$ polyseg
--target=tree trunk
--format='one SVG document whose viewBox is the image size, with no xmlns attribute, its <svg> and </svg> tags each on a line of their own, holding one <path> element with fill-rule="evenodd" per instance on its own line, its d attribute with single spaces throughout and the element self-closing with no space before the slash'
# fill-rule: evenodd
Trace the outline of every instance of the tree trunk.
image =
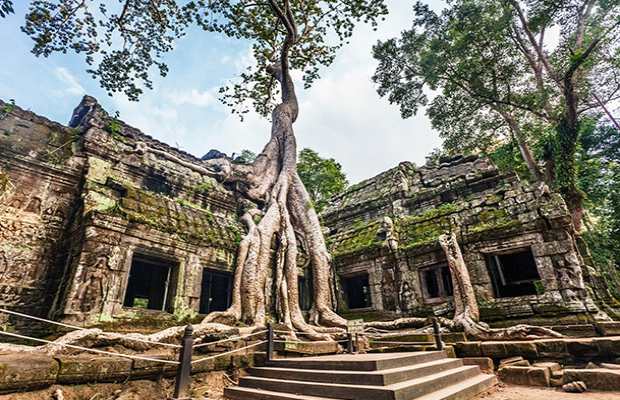
<svg viewBox="0 0 620 400">
<path fill-rule="evenodd" d="M 232 305 L 226 312 L 210 314 L 203 322 L 207 323 L 225 318 L 240 320 L 249 325 L 264 326 L 266 317 L 272 317 L 265 308 L 265 296 L 267 277 L 272 270 L 272 243 L 276 242 L 275 283 L 276 310 L 279 320 L 289 328 L 301 330 L 317 337 L 323 337 L 320 333 L 336 331 L 319 326 L 343 327 L 347 322 L 332 311 L 329 281 L 330 258 L 325 245 L 321 227 L 309 196 L 297 173 L 296 160 L 296 143 L 292 127 L 298 115 L 298 105 L 292 80 L 289 72 L 288 55 L 290 47 L 296 42 L 295 22 L 289 19 L 286 11 L 280 16 L 288 20 L 283 21 L 289 32 L 282 49 L 279 61 L 269 67 L 268 72 L 280 83 L 283 102 L 274 108 L 272 115 L 271 139 L 251 166 L 250 170 L 235 176 L 248 187 L 247 195 L 259 203 L 264 203 L 264 211 L 250 210 L 242 219 L 249 231 L 241 241 L 237 260 Z M 306 244 L 314 281 L 314 300 L 310 313 L 312 326 L 304 320 L 299 304 L 298 293 L 297 236 Z M 257 225 L 254 221 L 254 217 L 259 214 L 263 217 Z"/>
<path fill-rule="evenodd" d="M 498 105 L 495 110 L 502 116 L 517 139 L 517 142 L 525 163 L 533 178 L 537 182 L 544 182 L 544 177 L 530 150 L 529 146 L 523 133 L 514 118 L 513 115 Z"/>
<path fill-rule="evenodd" d="M 454 232 L 449 235 L 443 235 L 439 236 L 439 242 L 446 255 L 452 279 L 454 290 L 455 315 L 452 321 L 442 320 L 442 325 L 446 325 L 453 330 L 462 330 L 470 337 L 479 340 L 520 340 L 549 337 L 561 337 L 562 335 L 549 329 L 527 325 L 517 325 L 512 327 L 500 329 L 492 329 L 486 324 L 479 321 L 479 311 L 470 277 Z"/>
<path fill-rule="evenodd" d="M 577 185 L 577 172 L 575 160 L 575 154 L 579 137 L 579 124 L 576 116 L 569 113 L 566 117 L 560 120 L 556 129 L 557 133 L 557 140 L 559 151 L 556 157 L 556 163 L 555 172 L 557 183 L 557 187 L 564 198 L 571 213 L 573 225 L 576 232 L 581 232 L 583 209 L 583 195 Z"/>
</svg>

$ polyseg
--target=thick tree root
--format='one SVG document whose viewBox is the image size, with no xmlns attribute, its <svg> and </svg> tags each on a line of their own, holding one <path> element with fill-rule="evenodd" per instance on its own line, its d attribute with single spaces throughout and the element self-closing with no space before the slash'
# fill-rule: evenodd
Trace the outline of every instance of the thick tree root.
<svg viewBox="0 0 620 400">
<path fill-rule="evenodd" d="M 136 333 L 125 333 L 121 334 L 104 332 L 99 329 L 78 330 L 67 333 L 54 341 L 40 346 L 31 346 L 7 343 L 0 343 L 0 354 L 17 353 L 23 353 L 53 355 L 81 352 L 81 350 L 63 346 L 65 344 L 94 349 L 109 348 L 121 346 L 128 351 L 120 351 L 126 354 L 148 352 L 156 349 L 159 354 L 176 354 L 177 350 L 172 347 L 158 344 L 158 343 L 179 344 L 184 334 L 185 326 L 176 326 L 148 335 Z M 235 336 L 249 333 L 256 329 L 255 327 L 245 328 L 236 328 L 226 325 L 212 323 L 202 324 L 194 325 L 194 333 L 195 343 L 207 342 L 219 339 L 223 336 Z"/>
</svg>

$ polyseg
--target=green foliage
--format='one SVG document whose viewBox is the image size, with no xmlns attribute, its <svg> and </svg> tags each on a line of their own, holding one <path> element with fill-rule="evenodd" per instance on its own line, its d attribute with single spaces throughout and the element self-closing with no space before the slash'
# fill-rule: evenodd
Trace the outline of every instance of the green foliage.
<svg viewBox="0 0 620 400">
<path fill-rule="evenodd" d="M 5 103 L 4 107 L 0 110 L 0 120 L 3 120 L 8 117 L 12 113 L 15 106 L 15 100 L 10 98 L 9 103 Z"/>
<path fill-rule="evenodd" d="M 530 178 L 531 174 L 526 165 L 517 143 L 513 140 L 498 145 L 489 151 L 487 155 L 499 169 L 503 173 L 515 172 L 522 178 Z"/>
<path fill-rule="evenodd" d="M 250 164 L 256 160 L 257 156 L 257 154 L 249 150 L 245 149 L 243 150 L 242 150 L 240 155 L 237 159 L 237 157 L 233 157 L 234 158 L 233 162 L 236 163 L 246 164 Z M 233 155 L 234 156 L 234 152 Z"/>
<path fill-rule="evenodd" d="M 233 107 L 233 112 L 241 114 L 249 111 L 244 105 L 250 99 L 254 109 L 267 116 L 272 106 L 271 102 L 278 93 L 273 87 L 273 80 L 264 70 L 279 56 L 287 31 L 271 6 L 284 9 L 288 1 L 258 2 L 251 0 L 172 0 L 164 1 L 138 0 L 115 2 L 100 0 L 83 1 L 63 0 L 52 2 L 45 0 L 32 0 L 22 31 L 34 40 L 33 54 L 48 57 L 51 53 L 72 51 L 83 54 L 92 68 L 88 70 L 108 92 L 123 92 L 132 100 L 137 100 L 143 91 L 140 86 L 152 88 L 151 72 L 154 68 L 162 77 L 167 75 L 168 67 L 164 61 L 165 54 L 173 50 L 175 40 L 185 36 L 191 26 L 197 26 L 205 31 L 252 42 L 254 64 L 249 66 L 235 81 L 220 90 L 223 103 Z M 356 23 L 365 22 L 375 26 L 378 19 L 388 12 L 382 0 L 301 0 L 290 2 L 290 13 L 297 22 L 297 37 L 289 56 L 291 68 L 303 72 L 303 82 L 308 88 L 319 76 L 319 67 L 331 64 L 335 57 L 336 50 L 346 43 Z"/>
<path fill-rule="evenodd" d="M 345 173 L 343 173 L 341 165 L 332 158 L 328 159 L 320 157 L 318 153 L 308 148 L 306 148 L 300 151 L 297 166 L 299 176 L 307 190 L 315 206 L 318 213 L 327 205 L 329 199 L 332 195 L 345 189 L 348 184 Z"/>
<path fill-rule="evenodd" d="M 580 139 L 580 147 L 577 158 L 579 187 L 585 195 L 585 202 L 586 214 L 584 219 L 587 230 L 584 234 L 584 238 L 588 244 L 594 260 L 599 268 L 617 268 L 618 260 L 620 260 L 620 136 L 615 128 L 610 125 L 600 125 L 593 129 L 583 129 Z"/>
<path fill-rule="evenodd" d="M 122 127 L 119 120 L 120 115 L 119 111 L 115 111 L 113 118 L 107 120 L 104 126 L 104 129 L 111 134 L 114 138 L 123 142 L 125 141 L 125 138 L 122 136 L 120 134 Z"/>
<path fill-rule="evenodd" d="M 449 2 L 440 15 L 421 2 L 416 2 L 413 27 L 398 37 L 376 44 L 373 49 L 374 57 L 380 62 L 372 80 L 378 84 L 378 93 L 399 106 L 403 118 L 408 118 L 425 106 L 433 127 L 439 131 L 447 154 L 477 152 L 488 154 L 503 170 L 514 170 L 525 177 L 538 166 L 530 164 L 526 174 L 521 151 L 532 149 L 537 162 L 550 163 L 548 184 L 556 183 L 569 204 L 578 207 L 581 195 L 577 187 L 577 166 L 575 156 L 578 149 L 579 136 L 589 115 L 594 113 L 588 104 L 596 104 L 592 95 L 595 90 L 600 97 L 604 92 L 607 101 L 619 98 L 620 83 L 616 78 L 620 73 L 620 0 L 598 1 L 564 0 L 554 1 L 457 0 Z M 559 30 L 559 43 L 550 43 L 548 32 L 553 29 Z M 428 89 L 439 91 L 438 95 L 431 100 L 426 95 Z"/>
</svg>

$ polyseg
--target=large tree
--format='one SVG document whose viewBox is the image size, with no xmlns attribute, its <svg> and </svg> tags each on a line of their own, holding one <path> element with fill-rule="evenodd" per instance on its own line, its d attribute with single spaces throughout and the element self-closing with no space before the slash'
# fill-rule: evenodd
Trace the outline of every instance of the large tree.
<svg viewBox="0 0 620 400">
<path fill-rule="evenodd" d="M 419 1 L 414 7 L 416 15 L 412 29 L 402 33 L 401 37 L 378 43 L 374 48 L 374 54 L 380 63 L 373 78 L 381 96 L 387 95 L 390 102 L 399 104 L 403 117 L 410 117 L 422 106 L 428 106 L 427 113 L 445 141 L 444 146 L 449 152 L 490 151 L 508 141 L 516 143 L 533 179 L 556 187 L 563 195 L 572 212 L 574 226 L 580 231 L 583 205 L 583 196 L 578 187 L 575 159 L 583 118 L 599 106 L 596 95 L 606 104 L 620 97 L 620 0 L 455 0 L 439 15 Z M 438 95 L 429 101 L 426 89 L 438 91 Z"/>
<path fill-rule="evenodd" d="M 33 53 L 46 56 L 54 52 L 73 51 L 84 54 L 92 68 L 88 71 L 110 92 L 123 92 L 131 99 L 137 100 L 144 86 L 152 87 L 149 75 L 154 69 L 164 76 L 168 69 L 161 56 L 173 48 L 174 41 L 183 36 L 188 25 L 197 25 L 206 31 L 250 41 L 255 62 L 232 84 L 222 89 L 224 102 L 241 114 L 249 111 L 248 104 L 261 114 L 271 118 L 271 136 L 263 150 L 250 165 L 234 164 L 227 159 L 211 160 L 219 165 L 221 171 L 217 174 L 238 185 L 255 205 L 241 217 L 248 230 L 239 245 L 231 306 L 226 312 L 210 314 L 204 322 L 240 320 L 249 325 L 262 326 L 268 317 L 275 317 L 288 327 L 306 331 L 320 338 L 320 332 L 330 331 L 324 326 L 341 327 L 346 322 L 333 311 L 330 296 L 330 257 L 326 249 L 319 221 L 308 194 L 297 173 L 296 160 L 297 152 L 293 127 L 299 111 L 291 70 L 301 70 L 306 87 L 318 77 L 319 67 L 328 65 L 333 61 L 336 51 L 351 35 L 355 24 L 361 21 L 373 24 L 388 11 L 381 0 L 237 0 L 195 0 L 191 1 L 129 0 L 114 1 L 92 0 L 33 0 L 22 30 L 34 40 Z M 302 241 L 310 259 L 314 283 L 314 299 L 308 324 L 303 318 L 298 301 L 297 264 L 298 241 Z M 276 269 L 276 310 L 266 310 L 265 300 L 266 282 L 272 267 Z M 281 101 L 274 102 L 279 94 Z"/>
</svg>

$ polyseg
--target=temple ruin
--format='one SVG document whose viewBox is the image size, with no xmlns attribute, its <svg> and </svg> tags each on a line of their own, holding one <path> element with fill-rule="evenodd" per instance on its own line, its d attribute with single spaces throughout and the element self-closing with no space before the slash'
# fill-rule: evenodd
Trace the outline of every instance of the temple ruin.
<svg viewBox="0 0 620 400">
<path fill-rule="evenodd" d="M 249 204 L 234 186 L 203 175 L 197 169 L 216 170 L 214 165 L 158 141 L 106 114 L 93 98 L 85 97 L 66 126 L 0 101 L 0 170 L 0 307 L 84 326 L 101 326 L 116 330 L 151 330 L 198 319 L 208 313 L 229 307 L 237 246 L 244 228 L 237 219 Z M 456 230 L 479 304 L 482 320 L 502 325 L 524 321 L 588 335 L 598 329 L 597 318 L 615 314 L 614 301 L 595 267 L 581 238 L 573 231 L 569 213 L 561 197 L 545 188 L 524 183 L 514 174 L 502 174 L 484 158 L 471 156 L 443 159 L 439 165 L 418 167 L 406 161 L 335 196 L 321 216 L 334 265 L 333 290 L 340 313 L 384 317 L 450 315 L 452 290 L 450 274 L 437 238 L 443 233 Z M 303 255 L 298 262 L 301 309 L 309 309 L 312 293 L 311 275 Z M 36 331 L 40 325 L 2 314 L 0 323 L 19 331 Z M 605 329 L 612 331 L 618 326 L 608 323 Z"/>
</svg>

